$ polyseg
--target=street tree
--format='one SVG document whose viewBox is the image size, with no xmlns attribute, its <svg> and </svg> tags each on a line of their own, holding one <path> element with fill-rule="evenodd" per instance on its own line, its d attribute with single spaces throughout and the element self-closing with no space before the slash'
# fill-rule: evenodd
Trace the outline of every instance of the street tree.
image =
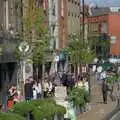
<svg viewBox="0 0 120 120">
<path fill-rule="evenodd" d="M 26 54 L 25 54 L 19 50 L 19 44 L 15 52 L 17 59 L 21 61 L 25 61 L 27 59 L 34 64 L 34 74 L 36 77 L 37 80 L 38 78 L 38 70 L 39 72 L 38 66 L 41 65 L 43 66 L 42 73 L 43 80 L 44 78 L 45 69 L 44 65 L 46 61 L 46 59 L 49 54 L 48 53 L 49 49 L 49 45 L 51 38 L 51 34 L 50 36 L 48 28 L 47 13 L 46 15 L 47 9 L 46 12 L 43 8 L 42 4 L 39 4 L 40 1 L 38 0 L 28 0 L 28 2 L 27 3 L 22 0 L 21 0 L 15 1 L 20 5 L 21 13 L 20 17 L 21 23 L 21 30 L 19 32 L 19 38 L 21 42 L 24 42 L 28 44 L 29 45 L 29 49 Z M 23 63 L 21 62 L 20 66 L 24 66 Z M 22 4 L 21 2 L 22 1 Z"/>
<path fill-rule="evenodd" d="M 82 40 L 80 36 L 76 35 L 72 37 L 71 40 L 71 41 L 67 49 L 68 52 L 70 57 L 70 61 L 74 66 L 74 71 L 77 75 L 78 73 L 78 68 L 80 69 L 82 64 L 88 64 L 92 62 L 95 56 L 95 53 L 92 49 L 91 51 L 91 47 L 88 43 L 88 45 L 84 45 L 84 41 Z"/>
<path fill-rule="evenodd" d="M 46 16 L 45 12 L 42 7 L 40 7 L 36 0 L 28 0 L 28 4 L 26 5 L 23 1 L 21 8 L 22 6 L 23 11 L 22 12 L 24 11 L 23 16 L 21 16 L 22 26 L 20 33 L 20 39 L 27 42 L 29 44 L 31 51 L 29 55 L 30 57 L 28 58 L 32 59 L 33 63 L 37 64 L 41 63 L 39 64 L 43 63 L 46 51 L 47 51 L 49 43 L 50 37 L 48 30 L 48 24 L 47 26 Z M 22 57 L 20 52 L 17 49 L 17 55 L 20 59 Z"/>
<path fill-rule="evenodd" d="M 110 48 L 110 42 L 108 37 L 104 38 L 101 38 L 97 36 L 96 37 L 94 36 L 90 38 L 89 37 L 89 41 L 92 47 L 95 51 L 98 58 L 101 57 L 99 58 L 104 58 L 108 56 Z"/>
</svg>

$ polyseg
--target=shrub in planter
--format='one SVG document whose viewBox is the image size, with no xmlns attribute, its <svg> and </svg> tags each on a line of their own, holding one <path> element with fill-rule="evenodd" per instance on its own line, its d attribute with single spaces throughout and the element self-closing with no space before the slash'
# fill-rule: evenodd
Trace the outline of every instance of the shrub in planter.
<svg viewBox="0 0 120 120">
<path fill-rule="evenodd" d="M 14 113 L 18 114 L 24 117 L 28 114 L 27 113 L 31 112 L 32 110 L 33 112 L 34 106 L 34 105 L 29 102 L 23 102 L 15 104 L 11 110 L 10 111 Z"/>
<path fill-rule="evenodd" d="M 33 110 L 33 115 L 35 119 L 36 120 L 41 120 L 45 119 L 49 120 L 53 120 L 53 119 L 55 115 L 59 116 L 60 115 L 61 116 L 65 114 L 66 113 L 66 109 L 65 108 L 61 106 L 56 104 L 54 101 L 49 100 L 46 100 L 42 101 L 42 105 L 40 102 L 41 106 L 40 104 L 38 108 L 37 106 L 37 108 Z"/>
<path fill-rule="evenodd" d="M 74 89 L 70 92 L 69 96 L 69 100 L 73 102 L 73 105 L 76 106 L 84 107 L 86 104 L 87 103 L 90 101 L 90 96 L 88 92 L 83 88 L 72 88 Z"/>
<path fill-rule="evenodd" d="M 55 114 L 55 106 L 56 108 L 55 104 L 49 103 L 44 101 L 43 103 L 38 106 L 35 107 L 37 108 L 32 111 L 34 112 L 32 112 L 35 119 L 36 120 L 40 120 L 47 119 L 51 120 Z"/>
<path fill-rule="evenodd" d="M 59 116 L 61 116 L 65 114 L 66 113 L 66 109 L 62 106 L 58 105 L 56 105 L 56 109 L 55 113 Z"/>
<path fill-rule="evenodd" d="M 25 120 L 25 118 L 13 113 L 4 113 L 0 112 L 0 120 Z"/>
<path fill-rule="evenodd" d="M 54 100 L 40 99 L 42 100 L 34 100 L 27 103 L 28 102 L 22 102 L 15 105 L 14 106 L 12 110 L 12 112 L 13 112 L 25 117 L 25 115 L 29 114 L 27 113 L 32 113 L 32 114 L 34 118 L 34 120 L 42 120 L 44 119 L 51 120 L 53 119 L 55 115 L 64 115 L 66 112 L 65 108 L 59 105 L 58 106 Z"/>
<path fill-rule="evenodd" d="M 29 102 L 31 104 L 35 106 L 39 106 L 45 104 L 45 103 L 56 104 L 56 102 L 54 100 L 50 99 L 42 99 L 38 100 L 34 100 Z"/>
</svg>

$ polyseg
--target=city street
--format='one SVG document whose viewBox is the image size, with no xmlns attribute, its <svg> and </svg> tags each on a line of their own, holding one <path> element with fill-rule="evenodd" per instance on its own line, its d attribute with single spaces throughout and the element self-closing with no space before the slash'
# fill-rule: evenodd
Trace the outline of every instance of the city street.
<svg viewBox="0 0 120 120">
<path fill-rule="evenodd" d="M 0 0 L 0 120 L 74 120 L 120 120 L 120 108 L 119 110 L 120 102 L 120 0 Z"/>
<path fill-rule="evenodd" d="M 93 91 L 93 95 L 92 99 L 90 103 L 90 110 L 88 112 L 81 114 L 78 118 L 78 120 L 94 120 L 92 119 L 99 120 L 105 120 L 103 119 L 107 116 L 116 108 L 117 102 L 112 102 L 110 98 L 109 97 L 108 104 L 103 104 L 103 101 L 101 92 L 101 88 L 98 84 L 98 86 L 95 86 L 97 87 L 92 89 L 94 89 Z"/>
</svg>

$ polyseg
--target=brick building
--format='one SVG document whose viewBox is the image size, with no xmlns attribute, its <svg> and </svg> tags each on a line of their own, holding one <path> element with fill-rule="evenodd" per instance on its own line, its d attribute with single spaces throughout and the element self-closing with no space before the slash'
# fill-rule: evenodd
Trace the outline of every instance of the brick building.
<svg viewBox="0 0 120 120">
<path fill-rule="evenodd" d="M 85 18 L 85 34 L 86 32 L 85 37 L 86 37 L 88 41 L 92 39 L 93 40 L 99 39 L 99 44 L 97 44 L 96 48 L 97 48 L 96 52 L 101 54 L 106 54 L 106 52 L 108 52 L 107 54 L 109 54 L 113 56 L 119 56 L 120 54 L 120 21 L 119 23 L 120 19 L 120 12 L 109 12 L 102 15 L 94 16 L 92 16 Z M 107 49 L 102 51 L 102 49 L 106 48 L 106 46 L 101 45 L 101 42 L 103 42 L 103 41 L 108 41 L 110 42 L 109 46 L 107 46 Z M 100 41 L 102 40 L 104 40 L 102 41 Z"/>
</svg>

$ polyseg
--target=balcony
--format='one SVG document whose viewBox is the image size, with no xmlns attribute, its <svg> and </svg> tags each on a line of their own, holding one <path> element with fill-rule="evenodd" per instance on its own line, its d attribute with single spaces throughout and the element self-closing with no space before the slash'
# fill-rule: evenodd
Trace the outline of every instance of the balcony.
<svg viewBox="0 0 120 120">
<path fill-rule="evenodd" d="M 0 53 L 1 51 L 0 56 L 0 63 L 14 62 L 18 61 L 17 60 L 15 56 L 15 51 L 17 46 L 20 41 L 20 40 L 10 37 L 3 36 L 1 37 L 0 38 L 0 46 L 1 50 Z"/>
</svg>

